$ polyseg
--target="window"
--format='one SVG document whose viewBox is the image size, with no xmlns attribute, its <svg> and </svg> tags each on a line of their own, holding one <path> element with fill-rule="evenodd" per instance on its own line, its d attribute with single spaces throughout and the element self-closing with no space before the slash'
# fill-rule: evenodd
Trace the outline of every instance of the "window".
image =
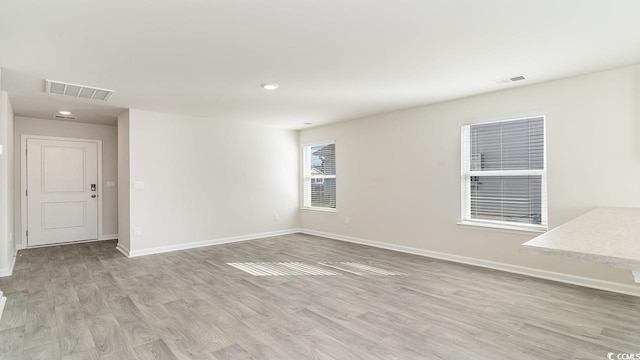
<svg viewBox="0 0 640 360">
<path fill-rule="evenodd" d="M 543 231 L 547 228 L 545 134 L 545 117 L 535 117 L 462 126 L 462 224 L 479 225 Z"/>
<path fill-rule="evenodd" d="M 303 179 L 304 199 L 303 207 L 311 209 L 335 211 L 336 205 L 336 173 L 335 150 L 335 143 L 333 141 L 304 146 L 303 151 Z"/>
</svg>

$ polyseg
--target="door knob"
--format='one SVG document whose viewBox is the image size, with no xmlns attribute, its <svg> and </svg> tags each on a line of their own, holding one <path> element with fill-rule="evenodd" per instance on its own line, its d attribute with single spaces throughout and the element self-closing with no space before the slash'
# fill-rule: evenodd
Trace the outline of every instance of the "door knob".
<svg viewBox="0 0 640 360">
<path fill-rule="evenodd" d="M 96 198 L 98 196 L 94 194 L 90 196 L 93 198 Z"/>
</svg>

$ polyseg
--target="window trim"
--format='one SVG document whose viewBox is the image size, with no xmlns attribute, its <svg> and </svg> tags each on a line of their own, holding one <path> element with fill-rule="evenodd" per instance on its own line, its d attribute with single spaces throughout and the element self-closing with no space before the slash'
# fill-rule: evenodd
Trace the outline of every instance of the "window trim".
<svg viewBox="0 0 640 360">
<path fill-rule="evenodd" d="M 529 233 L 538 234 L 544 233 L 547 231 L 547 227 L 539 225 L 525 224 L 510 223 L 497 221 L 474 219 L 476 220 L 461 220 L 456 224 L 462 227 L 475 228 L 479 229 L 496 231 L 523 234 L 531 234 Z"/>
<path fill-rule="evenodd" d="M 335 213 L 338 211 L 337 196 L 337 182 L 338 184 L 337 175 L 337 148 L 335 139 L 329 139 L 331 140 L 317 141 L 306 143 L 301 145 L 301 204 L 300 209 L 303 210 L 331 213 Z M 307 150 L 314 146 L 321 145 L 329 145 L 334 144 L 336 155 L 335 163 L 336 163 L 336 175 L 320 175 L 313 177 L 309 174 L 307 174 L 308 169 L 307 164 Z M 310 187 L 313 178 L 332 179 L 336 179 L 336 207 L 334 208 L 313 206 L 306 206 L 307 200 L 311 203 L 310 198 L 310 194 L 307 195 L 307 180 Z"/>
<path fill-rule="evenodd" d="M 459 125 L 461 137 L 461 175 L 460 179 L 461 191 L 461 199 L 458 225 L 464 227 L 475 227 L 490 230 L 504 231 L 522 233 L 542 233 L 548 231 L 548 222 L 547 151 L 547 120 L 545 114 L 536 113 L 530 115 L 484 121 L 475 121 Z M 543 124 L 543 169 L 517 170 L 501 170 L 485 171 L 469 170 L 465 169 L 465 165 L 471 165 L 471 161 L 465 162 L 465 155 L 471 151 L 468 144 L 465 140 L 470 140 L 470 137 L 465 136 L 465 128 L 470 128 L 475 125 L 480 125 L 501 123 L 529 119 L 534 118 L 542 118 Z M 467 177 L 480 176 L 526 176 L 528 175 L 536 175 L 541 176 L 541 194 L 542 198 L 541 211 L 542 224 L 540 225 L 494 220 L 478 219 L 474 219 L 470 217 L 471 203 L 470 189 L 467 188 Z"/>
</svg>

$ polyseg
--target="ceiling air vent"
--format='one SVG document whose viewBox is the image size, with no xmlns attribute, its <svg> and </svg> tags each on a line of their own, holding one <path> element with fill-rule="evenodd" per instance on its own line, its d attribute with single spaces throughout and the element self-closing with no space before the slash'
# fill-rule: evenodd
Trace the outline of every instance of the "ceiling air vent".
<svg viewBox="0 0 640 360">
<path fill-rule="evenodd" d="M 55 119 L 64 120 L 77 120 L 78 118 L 74 116 L 68 115 L 61 115 L 56 114 L 54 117 Z"/>
<path fill-rule="evenodd" d="M 45 92 L 48 93 L 58 95 L 64 95 L 81 98 L 105 101 L 113 94 L 113 90 L 104 89 L 56 81 L 50 80 L 46 80 L 45 87 Z"/>
<path fill-rule="evenodd" d="M 526 79 L 525 75 L 519 75 L 511 77 L 495 80 L 495 83 L 499 85 L 508 84 L 514 82 L 525 80 L 527 80 Z"/>
</svg>

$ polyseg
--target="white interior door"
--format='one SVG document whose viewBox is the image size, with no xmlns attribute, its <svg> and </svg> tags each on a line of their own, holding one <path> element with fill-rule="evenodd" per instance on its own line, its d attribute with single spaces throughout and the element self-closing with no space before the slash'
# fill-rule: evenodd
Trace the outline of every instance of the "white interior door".
<svg viewBox="0 0 640 360">
<path fill-rule="evenodd" d="M 28 246 L 32 246 L 86 240 L 97 239 L 98 235 L 98 148 L 97 143 L 76 141 L 33 139 L 27 139 L 27 228 L 28 232 L 27 241 Z"/>
</svg>

